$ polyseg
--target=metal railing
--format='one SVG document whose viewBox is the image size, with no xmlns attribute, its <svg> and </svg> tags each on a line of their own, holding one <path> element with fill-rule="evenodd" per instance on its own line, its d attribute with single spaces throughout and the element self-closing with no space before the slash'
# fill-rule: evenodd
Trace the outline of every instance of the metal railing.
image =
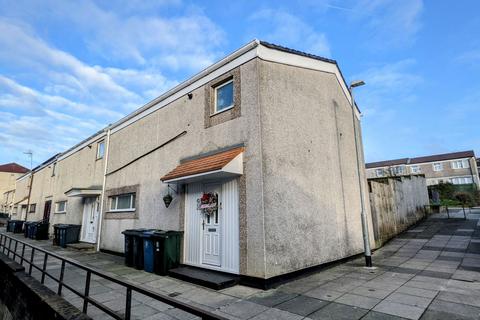
<svg viewBox="0 0 480 320">
<path fill-rule="evenodd" d="M 28 266 L 28 274 L 31 276 L 33 269 L 40 271 L 41 275 L 41 283 L 44 284 L 46 276 L 58 283 L 57 295 L 61 295 L 62 291 L 64 287 L 83 299 L 83 313 L 87 314 L 89 304 L 93 305 L 115 319 L 124 320 L 131 320 L 132 292 L 136 292 L 167 304 L 204 319 L 211 319 L 226 320 L 226 318 L 177 300 L 170 297 L 147 289 L 125 280 L 120 280 L 94 268 L 88 267 L 77 262 L 40 248 L 10 236 L 4 233 L 0 233 L 0 249 L 8 258 L 12 255 L 12 259 L 16 262 L 18 257 L 22 266 L 25 262 Z M 92 274 L 124 287 L 126 291 L 125 310 L 125 314 L 121 314 L 111 309 L 99 302 L 93 299 L 89 295 Z M 64 282 L 65 271 L 66 265 L 71 265 L 80 269 L 86 272 L 85 286 L 83 292 L 76 289 Z M 49 257 L 55 258 L 61 261 L 60 274 L 58 279 L 52 274 L 47 271 L 47 265 Z M 43 262 L 41 267 L 34 264 L 35 254 L 43 254 Z M 25 257 L 26 248 L 31 248 L 30 257 Z M 19 245 L 22 252 L 18 253 Z"/>
<path fill-rule="evenodd" d="M 445 213 L 447 214 L 447 218 L 450 219 L 450 210 L 457 208 L 458 207 L 450 207 L 450 209 L 448 205 L 435 205 L 429 204 L 431 205 L 424 205 L 425 210 L 430 211 L 428 212 L 430 213 L 434 213 L 432 208 L 438 208 L 438 212 L 436 213 L 441 213 L 443 206 L 445 209 Z M 461 206 L 460 210 L 463 210 L 464 219 L 466 220 L 467 218 L 466 208 L 465 206 Z M 471 213 L 471 207 L 467 207 L 468 210 L 469 208 L 469 213 Z"/>
</svg>

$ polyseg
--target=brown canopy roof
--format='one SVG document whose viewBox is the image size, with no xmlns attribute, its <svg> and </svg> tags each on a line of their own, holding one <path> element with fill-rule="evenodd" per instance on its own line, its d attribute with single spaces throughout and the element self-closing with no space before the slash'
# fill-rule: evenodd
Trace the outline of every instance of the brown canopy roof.
<svg viewBox="0 0 480 320">
<path fill-rule="evenodd" d="M 30 170 L 16 163 L 8 163 L 6 164 L 0 165 L 0 172 L 19 173 L 25 173 L 29 171 Z"/>
<path fill-rule="evenodd" d="M 244 151 L 244 146 L 236 148 L 214 154 L 183 162 L 179 165 L 173 170 L 161 178 L 162 181 L 164 181 L 194 175 L 213 171 L 220 170 L 233 160 L 235 157 Z"/>
</svg>

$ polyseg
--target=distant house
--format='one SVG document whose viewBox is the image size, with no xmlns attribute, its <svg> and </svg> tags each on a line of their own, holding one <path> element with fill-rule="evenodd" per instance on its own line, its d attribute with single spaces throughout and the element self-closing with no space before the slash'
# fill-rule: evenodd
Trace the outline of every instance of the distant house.
<svg viewBox="0 0 480 320">
<path fill-rule="evenodd" d="M 15 208 L 14 201 L 15 185 L 16 179 L 24 174 L 30 170 L 16 163 L 8 163 L 0 165 L 0 213 L 6 213 L 11 214 Z"/>
<path fill-rule="evenodd" d="M 480 188 L 479 177 L 479 173 L 474 151 L 471 150 L 458 152 L 410 158 L 406 158 L 376 162 L 366 163 L 367 178 L 395 176 L 410 174 L 422 174 L 426 176 L 427 185 L 433 185 L 441 183 L 464 184 L 474 184 Z"/>
</svg>

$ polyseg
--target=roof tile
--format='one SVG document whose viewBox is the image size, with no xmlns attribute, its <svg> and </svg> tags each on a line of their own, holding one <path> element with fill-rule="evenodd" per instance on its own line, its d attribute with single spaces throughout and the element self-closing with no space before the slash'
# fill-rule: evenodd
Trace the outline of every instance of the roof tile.
<svg viewBox="0 0 480 320">
<path fill-rule="evenodd" d="M 162 181 L 193 175 L 208 172 L 222 169 L 225 166 L 231 161 L 238 155 L 244 151 L 244 147 L 240 147 L 195 159 L 184 162 L 179 165 L 173 170 L 161 178 Z"/>
</svg>

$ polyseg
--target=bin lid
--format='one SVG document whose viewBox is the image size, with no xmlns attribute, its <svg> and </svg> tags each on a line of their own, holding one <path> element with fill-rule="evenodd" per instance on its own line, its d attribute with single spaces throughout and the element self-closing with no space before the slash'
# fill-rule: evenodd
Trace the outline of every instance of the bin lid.
<svg viewBox="0 0 480 320">
<path fill-rule="evenodd" d="M 142 236 L 144 232 L 149 231 L 156 231 L 153 229 L 139 228 L 141 229 L 128 229 L 123 231 L 122 233 L 126 235 L 129 235 Z"/>
</svg>

